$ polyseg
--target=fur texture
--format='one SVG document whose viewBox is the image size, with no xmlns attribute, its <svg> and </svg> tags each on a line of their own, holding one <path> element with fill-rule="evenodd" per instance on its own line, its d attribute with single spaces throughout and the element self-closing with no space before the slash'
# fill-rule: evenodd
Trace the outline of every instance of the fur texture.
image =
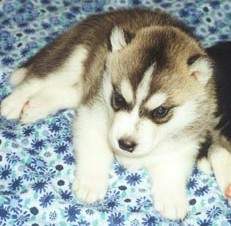
<svg viewBox="0 0 231 226">
<path fill-rule="evenodd" d="M 132 10 L 120 10 L 99 15 L 93 15 L 63 34 L 33 57 L 12 75 L 11 80 L 12 85 L 16 86 L 14 92 L 1 103 L 1 114 L 9 119 L 19 119 L 24 123 L 29 123 L 44 117 L 56 111 L 61 108 L 78 107 L 78 115 L 75 119 L 73 129 L 77 164 L 75 180 L 73 184 L 73 189 L 80 200 L 91 203 L 103 198 L 107 190 L 107 183 L 111 163 L 114 155 L 121 163 L 130 168 L 137 168 L 144 167 L 148 169 L 153 180 L 153 186 L 152 193 L 156 207 L 165 217 L 173 219 L 184 218 L 187 212 L 186 183 L 198 155 L 204 157 L 204 153 L 209 152 L 209 160 L 215 172 L 219 185 L 224 193 L 231 180 L 229 172 L 225 173 L 229 169 L 231 161 L 229 157 L 230 141 L 220 130 L 214 130 L 220 119 L 214 115 L 218 112 L 217 103 L 216 80 L 213 76 L 213 62 L 206 52 L 187 28 L 181 22 L 162 12 L 139 9 Z M 208 145 L 202 145 L 208 138 L 209 133 L 213 142 L 211 150 Z M 220 164 L 225 158 L 226 164 Z"/>
</svg>

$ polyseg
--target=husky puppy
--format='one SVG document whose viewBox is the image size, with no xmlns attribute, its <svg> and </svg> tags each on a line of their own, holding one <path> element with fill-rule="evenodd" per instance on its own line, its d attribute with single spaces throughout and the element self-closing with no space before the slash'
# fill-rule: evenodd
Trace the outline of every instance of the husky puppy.
<svg viewBox="0 0 231 226">
<path fill-rule="evenodd" d="M 223 192 L 227 189 L 231 179 L 231 173 L 226 170 L 231 165 L 230 144 L 229 140 L 219 129 L 219 118 L 217 118 L 217 102 L 212 62 L 206 52 L 183 24 L 165 13 L 158 11 L 151 11 L 143 9 L 122 10 L 91 16 L 79 24 L 63 34 L 52 43 L 44 48 L 20 68 L 14 72 L 10 79 L 11 84 L 16 88 L 1 104 L 1 114 L 9 119 L 19 119 L 23 123 L 30 123 L 42 118 L 62 108 L 78 108 L 78 115 L 75 119 L 73 127 L 77 163 L 75 179 L 73 183 L 73 189 L 79 199 L 88 203 L 102 199 L 107 191 L 108 183 L 108 176 L 114 155 L 125 167 L 136 168 L 144 167 L 148 169 L 153 180 L 152 193 L 156 209 L 165 217 L 173 219 L 184 218 L 187 212 L 188 201 L 186 194 L 186 183 L 196 160 L 201 151 L 201 147 L 211 138 L 212 144 L 208 156 L 217 177 L 218 182 Z"/>
</svg>

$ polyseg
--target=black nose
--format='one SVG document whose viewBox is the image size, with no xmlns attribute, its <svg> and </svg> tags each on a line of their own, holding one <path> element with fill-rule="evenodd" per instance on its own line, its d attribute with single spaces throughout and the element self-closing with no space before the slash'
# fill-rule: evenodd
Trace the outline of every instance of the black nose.
<svg viewBox="0 0 231 226">
<path fill-rule="evenodd" d="M 118 144 L 119 142 L 119 147 L 124 150 L 129 152 L 133 152 L 136 145 L 136 143 L 128 139 L 119 139 Z"/>
</svg>

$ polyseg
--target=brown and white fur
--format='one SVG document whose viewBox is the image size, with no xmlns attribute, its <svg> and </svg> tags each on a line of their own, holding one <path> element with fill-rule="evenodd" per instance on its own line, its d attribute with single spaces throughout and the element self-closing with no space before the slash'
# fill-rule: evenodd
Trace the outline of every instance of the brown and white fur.
<svg viewBox="0 0 231 226">
<path fill-rule="evenodd" d="M 121 163 L 130 168 L 137 168 L 144 167 L 148 169 L 153 180 L 152 193 L 156 209 L 165 217 L 173 219 L 184 218 L 187 212 L 188 201 L 186 195 L 186 183 L 200 150 L 201 144 L 206 141 L 208 135 L 213 136 L 218 120 L 214 115 L 217 110 L 217 104 L 213 74 L 212 62 L 205 51 L 182 23 L 162 12 L 138 9 L 133 10 L 121 10 L 90 17 L 63 34 L 51 44 L 44 48 L 11 76 L 10 82 L 16 89 L 1 103 L 1 114 L 9 119 L 19 119 L 23 123 L 31 123 L 63 108 L 78 108 L 78 112 L 73 125 L 74 140 L 77 162 L 76 174 L 73 183 L 73 189 L 79 199 L 89 203 L 102 199 L 107 191 L 108 183 L 108 176 L 114 154 Z M 225 172 L 231 164 L 231 157 L 226 148 L 230 148 L 230 142 L 226 140 L 227 146 L 223 145 L 221 134 L 217 133 L 208 158 L 214 168 L 218 182 L 223 192 L 231 181 L 231 173 Z M 219 164 L 226 160 L 226 165 Z"/>
</svg>

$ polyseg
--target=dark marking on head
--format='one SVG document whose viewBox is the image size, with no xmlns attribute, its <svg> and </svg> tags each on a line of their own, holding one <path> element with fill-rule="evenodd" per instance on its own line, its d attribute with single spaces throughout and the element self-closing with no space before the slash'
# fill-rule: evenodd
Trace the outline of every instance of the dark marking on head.
<svg viewBox="0 0 231 226">
<path fill-rule="evenodd" d="M 130 82 L 134 92 L 135 92 L 143 78 L 145 73 L 148 69 L 156 60 L 156 54 L 157 54 L 154 48 L 150 49 L 151 48 L 146 48 L 141 51 L 143 52 L 140 52 L 140 61 L 132 75 L 129 78 Z"/>
</svg>

